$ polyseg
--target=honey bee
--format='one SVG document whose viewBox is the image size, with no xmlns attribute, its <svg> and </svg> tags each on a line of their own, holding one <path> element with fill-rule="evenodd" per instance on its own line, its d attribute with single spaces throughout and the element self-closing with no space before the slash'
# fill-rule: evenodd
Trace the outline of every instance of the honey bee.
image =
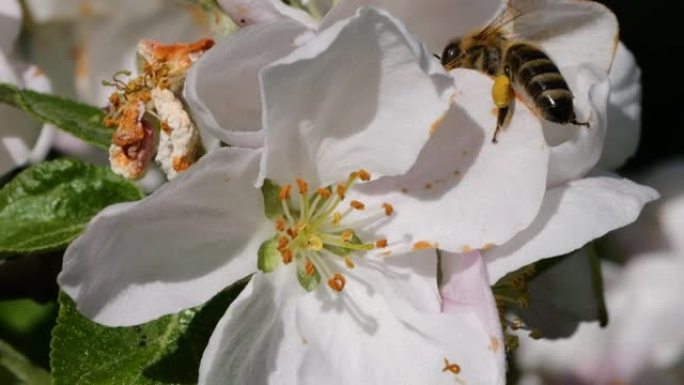
<svg viewBox="0 0 684 385">
<path fill-rule="evenodd" d="M 492 97 L 497 110 L 497 125 L 491 142 L 497 143 L 497 135 L 508 119 L 513 101 L 514 89 L 523 96 L 539 113 L 543 118 L 554 123 L 579 125 L 589 127 L 589 122 L 577 122 L 573 102 L 573 94 L 557 66 L 543 50 L 531 41 L 520 38 L 512 31 L 513 22 L 524 14 L 510 4 L 493 22 L 480 30 L 476 30 L 462 37 L 452 40 L 445 48 L 441 57 L 441 62 L 445 69 L 464 68 L 474 69 L 494 77 L 494 84 L 492 90 Z"/>
</svg>

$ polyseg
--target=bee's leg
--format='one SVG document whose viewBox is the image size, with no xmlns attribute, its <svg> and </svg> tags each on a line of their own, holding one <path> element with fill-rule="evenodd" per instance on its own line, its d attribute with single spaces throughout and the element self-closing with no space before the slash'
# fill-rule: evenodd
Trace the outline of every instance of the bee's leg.
<svg viewBox="0 0 684 385">
<path fill-rule="evenodd" d="M 495 78 L 492 90 L 492 98 L 498 110 L 496 128 L 492 140 L 493 143 L 497 143 L 497 136 L 506 121 L 510 111 L 510 106 L 512 99 L 513 92 L 511 82 L 510 70 L 508 66 L 505 66 L 503 73 L 498 74 Z"/>
<path fill-rule="evenodd" d="M 579 126 L 583 126 L 587 128 L 590 128 L 591 126 L 589 122 L 580 122 L 576 120 L 578 119 L 574 119 L 570 121 L 571 124 Z"/>
</svg>

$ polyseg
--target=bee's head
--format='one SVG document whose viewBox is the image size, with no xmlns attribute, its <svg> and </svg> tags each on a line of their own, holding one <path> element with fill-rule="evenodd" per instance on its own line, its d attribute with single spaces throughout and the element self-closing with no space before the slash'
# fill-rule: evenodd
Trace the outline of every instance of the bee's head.
<svg viewBox="0 0 684 385">
<path fill-rule="evenodd" d="M 462 40 L 458 39 L 459 40 L 454 40 L 449 43 L 445 48 L 441 57 L 441 62 L 444 67 L 448 69 L 454 68 L 454 62 L 458 59 L 461 54 L 460 44 Z"/>
</svg>

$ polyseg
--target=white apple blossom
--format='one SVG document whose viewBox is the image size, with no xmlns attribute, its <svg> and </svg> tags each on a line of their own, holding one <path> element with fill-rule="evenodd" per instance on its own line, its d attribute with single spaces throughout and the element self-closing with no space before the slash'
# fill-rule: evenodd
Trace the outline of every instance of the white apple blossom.
<svg viewBox="0 0 684 385">
<path fill-rule="evenodd" d="M 679 322 L 684 315 L 684 300 L 680 297 L 684 287 L 681 275 L 684 270 L 684 225 L 684 186 L 681 179 L 684 174 L 684 164 L 680 161 L 658 168 L 643 178 L 661 191 L 664 199 L 649 208 L 649 219 L 638 222 L 622 234 L 618 231 L 615 238 L 619 239 L 621 252 L 629 252 L 628 245 L 636 245 L 625 267 L 606 263 L 603 268 L 606 278 L 606 299 L 610 322 L 604 330 L 596 324 L 583 324 L 571 339 L 554 341 L 522 341 L 519 358 L 522 367 L 530 372 L 528 376 L 541 375 L 551 378 L 574 378 L 578 384 L 606 385 L 618 383 L 625 384 L 646 384 L 657 385 L 675 383 L 664 371 L 676 365 L 681 365 L 684 354 L 684 333 Z M 628 243 L 622 238 L 630 238 Z"/>
<path fill-rule="evenodd" d="M 190 169 L 143 201 L 112 206 L 94 218 L 85 233 L 68 248 L 58 281 L 86 316 L 107 325 L 132 325 L 205 302 L 223 288 L 248 275 L 255 274 L 217 326 L 202 359 L 199 384 L 311 384 L 316 383 L 503 384 L 505 380 L 502 333 L 483 260 L 477 252 L 464 257 L 448 254 L 461 251 L 464 245 L 509 239 L 533 219 L 544 192 L 548 152 L 538 122 L 527 108 L 519 106 L 506 143 L 480 150 L 491 154 L 477 159 L 467 151 L 471 140 L 487 142 L 467 99 L 450 109 L 454 81 L 399 21 L 382 11 L 370 8 L 317 33 L 287 55 L 270 63 L 259 75 L 264 115 L 264 146 L 258 150 L 230 147 L 212 151 Z M 480 204 L 478 186 L 494 185 L 498 179 L 512 184 L 507 188 L 520 192 L 490 204 Z M 274 204 L 255 187 L 264 181 L 281 185 L 276 203 L 284 213 L 270 220 L 265 214 Z M 460 222 L 475 221 L 497 207 L 503 214 L 498 225 L 472 230 Z M 284 43 L 293 45 L 302 29 L 288 22 L 268 24 L 279 29 Z M 494 158 L 515 163 L 525 170 L 508 175 L 490 173 Z M 254 43 L 252 33 L 237 33 L 228 43 L 245 50 Z M 473 133 L 461 143 L 450 119 L 473 122 L 462 129 Z M 445 286 L 437 287 L 438 259 L 434 248 L 441 247 Z M 463 81 L 480 90 L 485 79 L 463 75 Z M 474 180 L 462 183 L 460 171 L 473 168 Z M 273 244 L 278 243 L 278 254 L 268 252 Z M 405 225 L 390 225 L 400 218 Z M 232 66 L 224 62 L 218 69 Z"/>
<path fill-rule="evenodd" d="M 417 205 L 425 214 L 432 215 L 429 202 L 451 199 L 464 204 L 453 206 L 452 215 L 467 219 L 454 229 L 436 221 L 426 230 L 440 246 L 454 242 L 450 232 L 458 233 L 462 251 L 483 249 L 493 283 L 507 273 L 540 259 L 569 253 L 594 239 L 635 220 L 644 204 L 656 198 L 655 191 L 618 177 L 601 175 L 595 168 L 607 147 L 601 166 L 616 167 L 631 154 L 638 139 L 639 96 L 640 92 L 638 69 L 627 51 L 618 47 L 617 22 L 611 12 L 598 3 L 573 0 L 514 0 L 511 5 L 526 10 L 524 30 L 554 59 L 574 93 L 576 111 L 581 120 L 589 120 L 591 128 L 558 125 L 516 112 L 497 146 L 486 141 L 495 126 L 494 105 L 489 95 L 492 81 L 484 75 L 469 70 L 457 69 L 452 72 L 457 92 L 452 109 L 415 166 L 406 176 L 385 180 L 363 190 L 371 194 L 416 180 L 415 172 L 429 192 L 399 193 L 392 198 L 406 205 Z M 219 44 L 189 72 L 185 95 L 195 119 L 215 136 L 232 145 L 255 147 L 262 145 L 269 112 L 264 112 L 263 89 L 259 89 L 258 74 L 262 67 L 285 55 L 319 30 L 325 30 L 364 5 L 381 7 L 401 19 L 433 52 L 440 52 L 451 39 L 483 26 L 495 17 L 508 2 L 499 0 L 403 2 L 376 0 L 340 0 L 314 29 L 289 17 L 261 18 L 262 14 L 276 15 L 270 0 L 254 1 L 221 0 L 221 5 L 228 10 L 238 5 L 251 16 L 252 23 Z M 516 142 L 518 126 L 530 127 L 543 126 L 544 138 L 537 143 L 524 140 Z M 539 162 L 547 163 L 544 175 L 545 191 L 532 188 L 538 181 L 528 170 Z M 436 162 L 453 167 L 452 179 L 443 174 L 425 172 Z M 386 228 L 411 226 L 412 217 L 398 215 Z M 526 229 L 512 239 L 498 235 L 513 229 Z M 466 202 L 459 192 L 474 190 L 480 193 Z M 608 124 L 618 134 L 610 137 L 611 142 L 604 146 Z M 520 199 L 520 206 L 508 210 L 508 199 Z M 536 218 L 530 226 L 528 216 L 515 214 L 536 211 Z M 531 197 L 530 192 L 543 196 L 543 205 L 536 207 L 538 195 Z M 527 194 L 518 188 L 527 183 Z M 532 148 L 548 152 L 548 158 Z M 611 93 L 611 81 L 615 87 L 615 94 Z"/>
<path fill-rule="evenodd" d="M 3 119 L 0 123 L 0 177 L 15 168 L 34 162 L 42 160 L 49 150 L 54 128 L 39 123 L 23 111 L 7 105 L 0 105 L 0 115 Z M 23 63 L 16 59 L 14 53 L 14 45 L 19 34 L 22 20 L 22 10 L 19 2 L 15 0 L 5 0 L 0 5 L 0 82 L 11 84 L 19 88 L 25 88 L 37 91 L 46 92 L 50 90 L 50 82 L 39 67 Z"/>
</svg>

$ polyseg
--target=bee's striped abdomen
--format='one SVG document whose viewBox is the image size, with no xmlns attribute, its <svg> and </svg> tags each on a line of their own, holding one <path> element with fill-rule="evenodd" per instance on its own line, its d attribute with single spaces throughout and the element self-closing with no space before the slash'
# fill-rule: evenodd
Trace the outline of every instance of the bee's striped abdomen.
<svg viewBox="0 0 684 385">
<path fill-rule="evenodd" d="M 575 116 L 573 104 L 573 95 L 558 68 L 548 56 L 541 50 L 530 44 L 520 43 L 511 46 L 507 49 L 505 60 L 511 71 L 514 82 L 523 88 L 539 110 L 544 118 L 550 121 L 562 124 L 566 124 L 575 120 Z"/>
</svg>

